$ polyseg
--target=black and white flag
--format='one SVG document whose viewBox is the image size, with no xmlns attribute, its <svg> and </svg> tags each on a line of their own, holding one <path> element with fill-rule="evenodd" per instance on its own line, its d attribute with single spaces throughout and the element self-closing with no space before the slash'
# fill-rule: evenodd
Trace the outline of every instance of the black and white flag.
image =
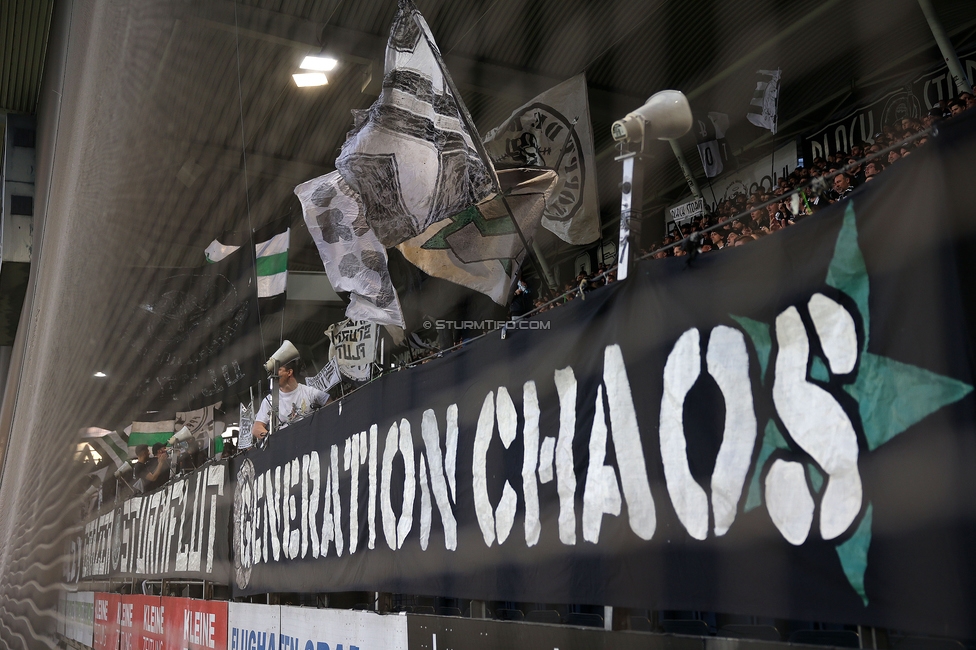
<svg viewBox="0 0 976 650">
<path fill-rule="evenodd" d="M 729 118 L 727 114 L 715 112 L 710 112 L 705 115 L 695 115 L 695 122 L 694 127 L 703 168 L 708 178 L 713 178 L 723 173 L 726 165 L 730 159 L 728 148 L 725 138 L 729 123 Z"/>
<path fill-rule="evenodd" d="M 368 224 L 362 200 L 336 171 L 303 183 L 294 189 L 302 204 L 305 222 L 319 253 L 330 282 L 335 290 L 350 292 L 350 302 L 346 309 L 346 315 L 353 320 L 404 327 L 401 306 L 388 269 L 388 256 L 385 248 Z"/>
<path fill-rule="evenodd" d="M 777 131 L 778 123 L 778 103 L 781 75 L 781 69 L 774 70 L 758 70 L 759 79 L 750 105 L 758 109 L 751 109 L 747 114 L 747 119 L 754 125 L 770 130 L 774 135 Z"/>
<path fill-rule="evenodd" d="M 306 378 L 305 384 L 320 391 L 326 392 L 341 381 L 341 377 L 338 363 L 336 358 L 332 358 L 315 376 Z"/>
<path fill-rule="evenodd" d="M 540 168 L 554 170 L 558 176 L 557 184 L 547 201 L 541 222 L 542 226 L 568 243 L 576 245 L 590 244 L 600 238 L 600 216 L 596 174 L 596 165 L 585 75 L 581 73 L 539 95 L 514 111 L 508 119 L 485 136 L 486 150 L 498 168 Z"/>
<path fill-rule="evenodd" d="M 493 172 L 478 154 L 471 135 L 463 124 L 460 99 L 451 93 L 440 56 L 428 26 L 411 0 L 400 0 L 387 45 L 382 94 L 367 111 L 355 113 L 355 123 L 335 164 L 343 178 L 362 198 L 368 223 L 384 247 L 392 247 L 423 232 L 433 223 L 451 217 L 488 196 L 492 191 Z"/>
</svg>

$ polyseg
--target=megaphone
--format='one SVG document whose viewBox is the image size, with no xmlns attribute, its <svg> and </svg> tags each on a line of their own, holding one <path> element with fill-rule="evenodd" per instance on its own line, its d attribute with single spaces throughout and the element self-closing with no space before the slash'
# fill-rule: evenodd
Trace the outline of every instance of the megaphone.
<svg viewBox="0 0 976 650">
<path fill-rule="evenodd" d="M 122 466 L 120 467 L 114 472 L 114 477 L 119 480 L 121 477 L 130 473 L 133 471 L 132 465 L 127 462 Z"/>
<path fill-rule="evenodd" d="M 618 142 L 641 142 L 647 138 L 654 138 L 662 140 L 677 139 L 689 131 L 693 122 L 691 110 L 687 99 L 682 92 L 675 90 L 663 90 L 652 95 L 643 106 L 625 116 L 612 124 L 612 138 Z"/>
<path fill-rule="evenodd" d="M 265 364 L 265 368 L 268 373 L 272 372 L 276 361 L 279 367 L 299 357 L 300 355 L 296 347 L 289 341 L 285 340 L 275 353 L 269 358 Z"/>
<path fill-rule="evenodd" d="M 174 435 L 169 439 L 168 444 L 171 447 L 180 442 L 182 442 L 192 438 L 192 434 L 188 428 L 189 427 L 184 426 Z"/>
</svg>

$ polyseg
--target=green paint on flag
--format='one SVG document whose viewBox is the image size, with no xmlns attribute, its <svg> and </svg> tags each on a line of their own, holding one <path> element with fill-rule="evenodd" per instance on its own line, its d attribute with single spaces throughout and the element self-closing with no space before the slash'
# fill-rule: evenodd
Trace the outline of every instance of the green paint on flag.
<svg viewBox="0 0 976 650">
<path fill-rule="evenodd" d="M 890 440 L 930 414 L 961 399 L 972 391 L 973 387 L 963 382 L 885 357 L 866 352 L 861 357 L 859 372 L 854 383 L 843 387 L 858 402 L 860 415 L 869 449 L 873 450 Z"/>
<path fill-rule="evenodd" d="M 156 443 L 167 444 L 169 439 L 173 436 L 173 431 L 167 432 L 145 432 L 139 433 L 133 432 L 129 438 L 129 446 L 134 447 L 141 444 L 145 444 L 151 447 Z"/>
<path fill-rule="evenodd" d="M 824 476 L 816 466 L 812 463 L 807 463 L 806 466 L 807 471 L 810 478 L 810 481 L 815 493 L 819 493 L 824 483 Z"/>
<path fill-rule="evenodd" d="M 828 285 L 845 293 L 855 301 L 863 321 L 864 329 L 864 351 L 867 347 L 870 330 L 869 303 L 869 280 L 865 263 L 858 242 L 858 236 L 853 201 L 848 201 L 843 223 L 835 247 L 834 254 L 829 266 L 826 281 Z"/>
<path fill-rule="evenodd" d="M 287 251 L 285 252 L 256 258 L 256 274 L 259 276 L 268 276 L 287 271 L 288 255 Z"/>
<path fill-rule="evenodd" d="M 486 219 L 476 206 L 472 206 L 449 218 L 452 223 L 441 229 L 422 245 L 422 249 L 433 250 L 440 250 L 452 248 L 448 242 L 448 237 L 469 224 L 473 224 L 482 236 L 495 236 L 516 233 L 515 227 L 511 219 Z"/>
<path fill-rule="evenodd" d="M 861 598 L 866 607 L 869 603 L 864 584 L 864 579 L 868 560 L 867 556 L 871 541 L 872 533 L 873 504 L 869 503 L 862 520 L 854 534 L 849 540 L 837 546 L 836 550 L 846 577 L 851 585 Z"/>
<path fill-rule="evenodd" d="M 773 420 L 768 420 L 762 439 L 762 444 L 749 485 L 747 498 L 744 511 L 749 512 L 762 504 L 762 495 L 760 483 L 760 477 L 764 466 L 775 450 L 780 449 L 788 450 L 789 446 Z"/>
<path fill-rule="evenodd" d="M 759 360 L 761 373 L 760 378 L 762 383 L 764 384 L 766 372 L 768 366 L 772 345 L 769 325 L 767 324 L 744 317 L 730 315 L 747 333 L 755 346 Z"/>
<path fill-rule="evenodd" d="M 819 356 L 814 355 L 810 370 L 810 378 L 826 383 L 829 382 L 830 378 L 828 370 L 823 360 Z"/>
</svg>

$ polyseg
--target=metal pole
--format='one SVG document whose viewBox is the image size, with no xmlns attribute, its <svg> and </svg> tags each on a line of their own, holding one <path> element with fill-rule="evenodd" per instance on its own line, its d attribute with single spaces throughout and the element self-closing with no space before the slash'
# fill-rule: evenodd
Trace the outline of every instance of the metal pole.
<svg viewBox="0 0 976 650">
<path fill-rule="evenodd" d="M 699 198 L 703 198 L 699 187 L 684 156 L 679 144 L 676 139 L 668 139 L 668 141 L 690 188 L 695 197 Z"/>
<path fill-rule="evenodd" d="M 960 61 L 947 34 L 946 33 L 930 0 L 918 0 L 919 5 L 925 17 L 947 65 L 956 87 L 961 92 L 973 93 L 973 89 L 967 77 Z"/>
<path fill-rule="evenodd" d="M 544 279 L 552 291 L 556 291 L 556 284 L 550 268 L 537 242 L 533 239 L 532 247 L 535 254 L 540 263 L 540 267 L 543 273 Z"/>
<path fill-rule="evenodd" d="M 269 430 L 266 435 L 268 438 L 278 430 L 278 423 L 279 393 L 277 383 L 279 367 L 278 360 L 274 359 L 273 374 L 270 382 L 271 390 L 271 411 L 269 419 Z"/>
<path fill-rule="evenodd" d="M 481 139 L 480 135 L 469 113 L 437 47 L 427 36 L 426 24 L 417 8 L 413 6 L 413 20 L 423 34 L 441 71 L 446 86 L 454 98 L 462 124 L 467 128 L 475 149 L 485 165 L 494 188 L 505 209 L 524 248 L 528 257 L 532 260 L 536 268 L 541 271 L 542 267 L 533 250 L 529 244 L 512 210 L 502 189 L 495 169 Z"/>
<path fill-rule="evenodd" d="M 640 233 L 643 202 L 643 177 L 644 159 L 642 154 L 635 152 L 630 152 L 616 158 L 623 163 L 623 175 L 621 187 L 621 203 L 620 230 L 618 250 L 617 280 L 621 281 L 627 278 L 631 266 L 636 256 L 631 249 L 640 241 Z"/>
</svg>

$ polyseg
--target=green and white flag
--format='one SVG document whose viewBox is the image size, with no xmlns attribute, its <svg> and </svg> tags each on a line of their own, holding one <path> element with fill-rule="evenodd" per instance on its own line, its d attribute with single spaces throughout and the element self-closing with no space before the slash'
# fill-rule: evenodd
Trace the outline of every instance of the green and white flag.
<svg viewBox="0 0 976 650">
<path fill-rule="evenodd" d="M 82 430 L 81 435 L 84 440 L 103 460 L 107 460 L 113 471 L 126 463 L 130 457 L 127 442 L 118 432 L 93 427 Z M 103 472 L 99 475 L 104 479 L 105 473 Z"/>
<path fill-rule="evenodd" d="M 290 228 L 285 228 L 283 232 L 279 232 L 269 238 L 258 240 L 256 234 L 256 254 L 255 258 L 258 294 L 258 298 L 268 298 L 285 293 L 287 280 L 287 269 Z"/>
<path fill-rule="evenodd" d="M 164 420 L 155 422 L 134 422 L 124 430 L 128 435 L 128 446 L 133 447 L 143 444 L 150 446 L 158 442 L 163 444 L 167 444 L 168 440 L 172 437 L 175 431 L 175 420 Z"/>
<path fill-rule="evenodd" d="M 240 246 L 222 244 L 216 239 L 205 249 L 205 256 L 208 263 L 213 263 L 218 262 L 239 249 Z"/>
</svg>

